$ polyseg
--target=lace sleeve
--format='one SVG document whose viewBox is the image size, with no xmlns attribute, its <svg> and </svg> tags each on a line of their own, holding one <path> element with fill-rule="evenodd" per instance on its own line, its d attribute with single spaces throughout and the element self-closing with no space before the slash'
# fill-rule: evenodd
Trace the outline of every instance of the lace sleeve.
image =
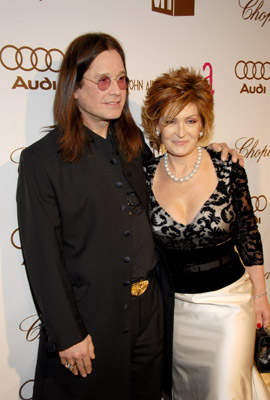
<svg viewBox="0 0 270 400">
<path fill-rule="evenodd" d="M 235 239 L 237 248 L 245 266 L 262 265 L 263 263 L 263 254 L 261 238 L 258 228 L 252 205 L 250 193 L 249 192 L 247 176 L 244 168 L 234 163 L 232 165 L 232 175 L 231 180 L 232 196 L 234 204 L 234 208 L 237 216 L 236 223 L 236 237 Z"/>
</svg>

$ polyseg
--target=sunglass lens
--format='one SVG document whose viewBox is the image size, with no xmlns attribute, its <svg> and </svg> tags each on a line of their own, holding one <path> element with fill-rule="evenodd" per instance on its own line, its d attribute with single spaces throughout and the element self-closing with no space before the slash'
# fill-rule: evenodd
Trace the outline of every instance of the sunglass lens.
<svg viewBox="0 0 270 400">
<path fill-rule="evenodd" d="M 109 77 L 105 76 L 100 78 L 97 84 L 99 89 L 99 90 L 104 91 L 108 89 L 111 84 L 111 80 Z M 129 80 L 127 76 L 123 75 L 117 80 L 118 86 L 120 90 L 125 90 L 128 86 Z"/>
<path fill-rule="evenodd" d="M 128 84 L 128 78 L 125 76 L 123 76 L 119 78 L 118 81 L 118 85 L 121 90 L 123 90 L 127 88 Z"/>
<path fill-rule="evenodd" d="M 98 82 L 98 88 L 103 91 L 107 89 L 110 85 L 111 81 L 109 77 L 105 77 L 105 76 L 101 78 L 100 78 Z"/>
</svg>

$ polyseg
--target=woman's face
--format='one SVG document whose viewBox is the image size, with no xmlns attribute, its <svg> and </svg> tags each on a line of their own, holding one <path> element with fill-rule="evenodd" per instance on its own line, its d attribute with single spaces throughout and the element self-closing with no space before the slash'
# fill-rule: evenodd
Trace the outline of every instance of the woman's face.
<svg viewBox="0 0 270 400">
<path fill-rule="evenodd" d="M 178 156 L 184 156 L 191 153 L 195 149 L 198 142 L 199 137 L 202 126 L 202 121 L 200 116 L 196 105 L 192 103 L 188 103 L 183 109 L 173 120 L 167 121 L 161 118 L 159 121 L 157 128 L 159 129 L 161 136 L 161 140 L 168 152 L 170 154 Z M 164 122 L 167 125 L 163 126 Z"/>
</svg>

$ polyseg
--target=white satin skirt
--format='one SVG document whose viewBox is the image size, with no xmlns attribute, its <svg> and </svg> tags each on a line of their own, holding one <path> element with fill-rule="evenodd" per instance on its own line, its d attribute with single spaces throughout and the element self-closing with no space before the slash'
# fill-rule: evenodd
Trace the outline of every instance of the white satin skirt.
<svg viewBox="0 0 270 400">
<path fill-rule="evenodd" d="M 259 373 L 253 364 L 255 335 L 255 322 L 254 301 L 252 295 L 252 284 L 246 272 L 238 281 L 217 291 L 195 294 L 189 294 L 175 293 L 173 357 L 173 400 L 270 400 L 270 394 Z"/>
</svg>

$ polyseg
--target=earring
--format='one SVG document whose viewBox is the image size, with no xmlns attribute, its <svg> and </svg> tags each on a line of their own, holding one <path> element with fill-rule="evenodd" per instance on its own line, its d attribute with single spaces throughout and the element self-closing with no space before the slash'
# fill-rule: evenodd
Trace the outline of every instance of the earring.
<svg viewBox="0 0 270 400">
<path fill-rule="evenodd" d="M 202 138 L 203 134 L 203 132 L 200 132 L 199 137 Z"/>
<path fill-rule="evenodd" d="M 156 130 L 156 134 L 159 138 L 160 134 L 160 132 L 157 128 Z"/>
</svg>

